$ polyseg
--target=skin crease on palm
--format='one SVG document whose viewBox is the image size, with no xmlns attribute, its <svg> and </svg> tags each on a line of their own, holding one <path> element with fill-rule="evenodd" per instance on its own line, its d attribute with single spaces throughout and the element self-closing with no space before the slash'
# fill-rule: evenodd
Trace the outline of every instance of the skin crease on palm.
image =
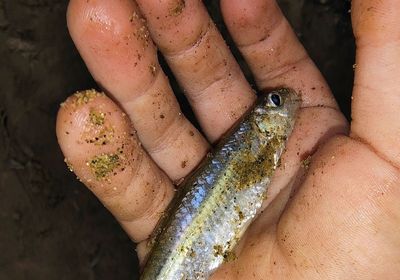
<svg viewBox="0 0 400 280">
<path fill-rule="evenodd" d="M 221 0 L 221 10 L 226 24 L 236 44 L 253 72 L 258 88 L 292 87 L 302 96 L 303 104 L 280 168 L 277 172 L 261 214 L 248 230 L 236 249 L 237 258 L 218 269 L 211 279 L 400 279 L 400 172 L 400 123 L 399 119 L 400 99 L 400 16 L 400 0 L 352 0 L 352 18 L 357 50 L 351 126 L 347 124 L 323 78 L 297 39 L 274 0 Z M 139 258 L 143 260 L 147 250 L 145 244 L 157 221 L 174 194 L 174 182 L 187 175 L 202 159 L 210 147 L 254 102 L 255 95 L 215 26 L 210 19 L 202 2 L 198 0 L 71 0 L 67 17 L 71 36 L 93 77 L 111 98 L 98 95 L 78 106 L 76 96 L 69 98 L 60 109 L 57 122 L 57 136 L 64 155 L 81 181 L 104 203 L 138 246 Z M 183 116 L 166 77 L 157 61 L 157 48 L 163 54 L 185 93 L 202 128 L 202 134 Z M 88 162 L 98 155 L 114 153 L 119 149 L 123 152 L 123 166 L 105 179 L 96 179 Z M 104 125 L 113 129 L 112 139 L 105 145 L 82 141 L 83 135 L 94 133 L 87 125 L 92 111 L 104 113 Z M 307 169 L 302 163 L 309 157 L 310 164 Z"/>
</svg>

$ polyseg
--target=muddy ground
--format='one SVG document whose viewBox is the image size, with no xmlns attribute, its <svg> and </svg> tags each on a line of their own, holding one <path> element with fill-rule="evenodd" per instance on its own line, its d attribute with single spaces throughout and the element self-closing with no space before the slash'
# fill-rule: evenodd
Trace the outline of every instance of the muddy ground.
<svg viewBox="0 0 400 280">
<path fill-rule="evenodd" d="M 133 245 L 111 216 L 91 193 L 82 186 L 66 168 L 56 142 L 54 124 L 59 103 L 75 90 L 96 87 L 68 36 L 65 22 L 66 0 L 0 0 L 0 253 L 0 280 L 11 279 L 58 279 L 62 280 L 97 279 L 137 279 L 137 263 Z M 349 15 L 349 1 L 323 0 L 280 0 L 281 5 L 310 54 L 325 75 L 345 113 L 349 117 L 349 102 L 353 79 L 354 48 Z M 205 1 L 216 18 L 217 23 L 221 24 L 217 9 L 218 1 Z"/>
</svg>

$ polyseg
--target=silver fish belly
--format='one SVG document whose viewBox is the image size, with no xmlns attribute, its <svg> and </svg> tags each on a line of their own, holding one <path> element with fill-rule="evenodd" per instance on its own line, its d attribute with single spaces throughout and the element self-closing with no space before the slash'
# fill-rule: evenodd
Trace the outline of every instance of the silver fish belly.
<svg viewBox="0 0 400 280">
<path fill-rule="evenodd" d="M 258 212 L 266 195 L 267 190 L 285 148 L 287 140 L 293 129 L 298 109 L 301 101 L 291 89 L 280 89 L 260 96 L 255 105 L 217 146 L 214 150 L 203 162 L 183 183 L 158 226 L 149 256 L 141 277 L 142 280 L 179 280 L 208 279 L 214 270 L 225 261 L 232 259 L 234 247 Z"/>
</svg>

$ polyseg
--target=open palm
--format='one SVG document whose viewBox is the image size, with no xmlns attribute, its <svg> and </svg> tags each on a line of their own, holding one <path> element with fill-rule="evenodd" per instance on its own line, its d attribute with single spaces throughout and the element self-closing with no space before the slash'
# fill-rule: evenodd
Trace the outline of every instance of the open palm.
<svg viewBox="0 0 400 280">
<path fill-rule="evenodd" d="M 398 0 L 353 0 L 352 14 L 357 46 L 357 59 L 350 131 L 325 81 L 302 47 L 275 2 L 271 0 L 221 0 L 221 9 L 227 26 L 236 44 L 252 71 L 259 88 L 291 87 L 301 95 L 303 101 L 294 132 L 291 137 L 280 168 L 276 173 L 261 215 L 251 226 L 236 249 L 237 259 L 224 264 L 211 279 L 400 279 L 400 273 L 400 179 L 400 77 L 400 18 L 396 15 L 400 8 Z M 143 260 L 147 251 L 146 240 L 174 194 L 173 182 L 177 182 L 195 168 L 215 141 L 250 107 L 256 97 L 200 0 L 117 0 L 71 0 L 68 12 L 68 24 L 72 38 L 96 81 L 114 100 L 93 91 L 73 95 L 61 107 L 57 122 L 57 134 L 60 145 L 71 168 L 115 216 L 138 247 L 139 257 Z M 182 114 L 168 81 L 157 60 L 157 48 L 161 51 L 188 99 L 202 128 L 201 134 Z"/>
</svg>

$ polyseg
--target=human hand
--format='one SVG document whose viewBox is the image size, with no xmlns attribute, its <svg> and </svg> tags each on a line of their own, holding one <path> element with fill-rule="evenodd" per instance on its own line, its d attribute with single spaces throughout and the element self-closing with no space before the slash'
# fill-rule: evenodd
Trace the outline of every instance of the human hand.
<svg viewBox="0 0 400 280">
<path fill-rule="evenodd" d="M 400 278 L 400 205 L 396 200 L 400 195 L 399 185 L 400 149 L 398 142 L 400 131 L 397 110 L 400 106 L 398 68 L 400 64 L 398 40 L 400 33 L 398 12 L 400 5 L 398 1 L 353 0 L 352 16 L 357 45 L 357 62 L 352 109 L 352 120 L 349 137 L 346 122 L 321 75 L 303 49 L 275 2 L 270 0 L 221 0 L 221 7 L 227 27 L 253 73 L 259 88 L 291 87 L 301 94 L 303 102 L 295 130 L 290 138 L 281 168 L 277 172 L 262 213 L 247 231 L 236 250 L 237 259 L 224 264 L 211 279 L 383 279 Z M 102 0 L 71 0 L 68 13 L 68 24 L 72 38 L 95 79 L 115 100 L 90 92 L 70 97 L 60 109 L 57 122 L 57 136 L 65 157 L 73 170 L 115 216 L 131 238 L 138 243 L 138 255 L 142 261 L 146 253 L 145 242 L 174 193 L 173 182 L 187 175 L 204 156 L 209 148 L 253 103 L 255 96 L 203 6 L 199 0 L 171 0 L 167 1 L 137 0 L 138 6 L 129 0 L 110 1 Z M 205 137 L 182 115 L 167 78 L 158 64 L 156 50 L 151 37 L 165 57 L 186 95 L 204 132 Z"/>
</svg>

